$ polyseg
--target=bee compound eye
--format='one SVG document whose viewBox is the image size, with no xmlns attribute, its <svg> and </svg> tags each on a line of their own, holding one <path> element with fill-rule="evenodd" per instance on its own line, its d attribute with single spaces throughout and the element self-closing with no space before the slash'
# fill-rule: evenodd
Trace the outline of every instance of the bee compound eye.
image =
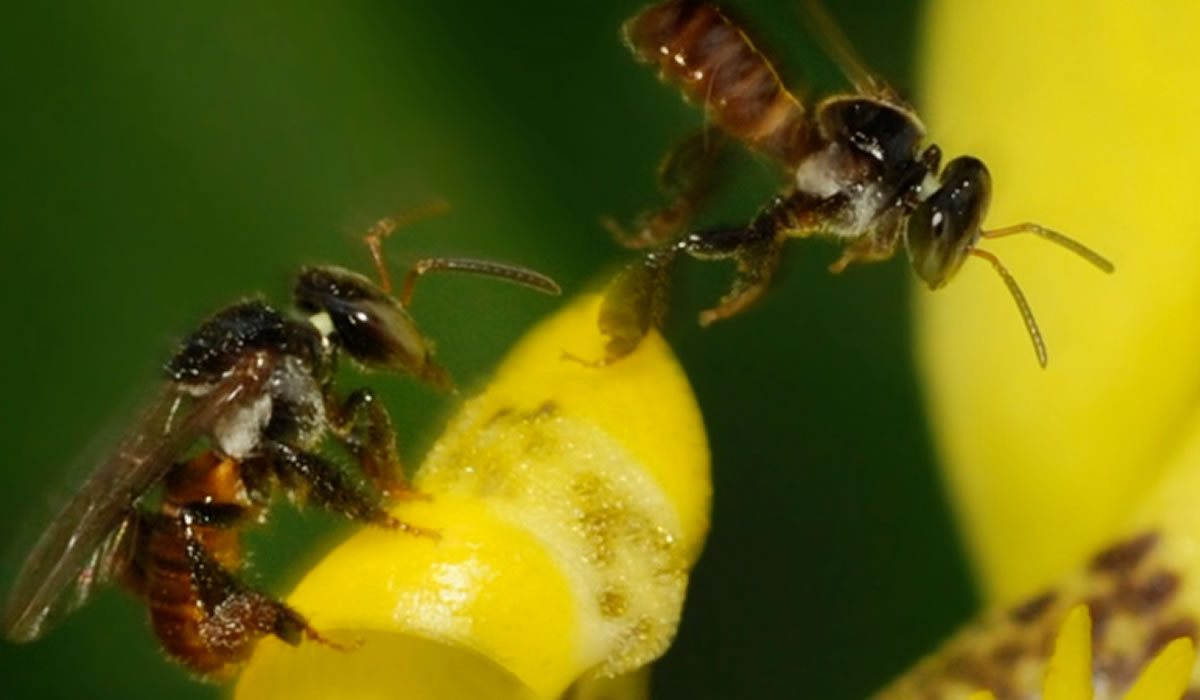
<svg viewBox="0 0 1200 700">
<path fill-rule="evenodd" d="M 946 224 L 947 218 L 943 211 L 939 208 L 933 208 L 929 224 L 932 237 L 937 239 L 943 238 L 946 231 Z"/>
</svg>

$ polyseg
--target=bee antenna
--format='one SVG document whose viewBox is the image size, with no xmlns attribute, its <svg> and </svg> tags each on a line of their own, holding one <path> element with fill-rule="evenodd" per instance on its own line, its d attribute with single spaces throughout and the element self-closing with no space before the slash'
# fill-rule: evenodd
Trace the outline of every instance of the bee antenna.
<svg viewBox="0 0 1200 700">
<path fill-rule="evenodd" d="M 419 259 L 409 271 L 405 279 L 400 299 L 400 303 L 407 308 L 410 304 L 416 281 L 427 272 L 446 271 L 462 272 L 496 278 L 533 289 L 554 296 L 561 294 L 561 288 L 553 279 L 537 271 L 521 266 L 469 258 L 438 258 Z"/>
<path fill-rule="evenodd" d="M 1032 222 L 1026 222 L 990 231 L 981 232 L 981 238 L 995 238 L 1022 233 L 1032 233 L 1057 244 L 1077 254 L 1106 273 L 1113 273 L 1115 268 L 1113 263 L 1107 259 L 1083 244 L 1067 236 Z"/>
<path fill-rule="evenodd" d="M 975 248 L 971 248 L 970 254 L 987 260 L 1001 277 L 1008 288 L 1021 313 L 1039 362 L 1044 369 L 1047 365 L 1048 357 L 1044 341 L 1031 309 L 1017 282 L 996 256 L 986 251 Z"/>
<path fill-rule="evenodd" d="M 450 202 L 444 198 L 438 197 L 425 204 L 393 216 L 383 218 L 369 228 L 363 239 L 369 250 L 380 281 L 380 287 L 387 293 L 391 292 L 391 283 L 382 250 L 382 242 L 396 230 L 421 220 L 450 212 Z"/>
</svg>

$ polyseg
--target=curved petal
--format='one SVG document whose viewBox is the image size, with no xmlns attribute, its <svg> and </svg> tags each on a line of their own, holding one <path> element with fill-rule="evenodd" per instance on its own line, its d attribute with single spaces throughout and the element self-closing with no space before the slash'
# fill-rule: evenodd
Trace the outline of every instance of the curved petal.
<svg viewBox="0 0 1200 700">
<path fill-rule="evenodd" d="M 1092 626 L 1087 606 L 1079 605 L 1069 611 L 1055 638 L 1054 651 L 1047 665 L 1043 689 L 1044 700 L 1092 700 L 1092 655 L 1091 644 Z"/>
<path fill-rule="evenodd" d="M 946 474 L 986 596 L 994 602 L 1011 601 L 1054 579 L 1110 538 L 1154 482 L 1181 440 L 1200 385 L 1200 274 L 1200 211 L 1194 196 L 1200 145 L 1195 126 L 1200 94 L 1192 85 L 1200 65 L 1200 5 L 1184 0 L 1135 3 L 1111 0 L 936 2 L 930 7 L 923 104 L 930 132 L 950 156 L 964 151 L 982 158 L 992 171 L 996 191 L 987 224 L 994 228 L 1030 219 L 1077 237 L 1116 262 L 1116 274 L 1108 276 L 1036 238 L 984 241 L 982 246 L 1002 257 L 1024 288 L 1049 345 L 1049 369 L 1039 370 L 1008 293 L 986 265 L 970 263 L 944 293 L 916 292 L 918 350 Z"/>
<path fill-rule="evenodd" d="M 405 521 L 438 530 L 439 540 L 365 528 L 333 551 L 306 575 L 288 600 L 325 634 L 340 641 L 363 641 L 360 648 L 346 653 L 307 642 L 296 649 L 266 639 L 240 678 L 236 697 L 425 697 L 554 698 L 581 677 L 619 675 L 638 669 L 665 651 L 677 628 L 689 572 L 699 554 L 707 530 L 710 496 L 709 457 L 701 417 L 683 372 L 660 336 L 651 336 L 631 357 L 599 369 L 564 358 L 564 351 L 583 357 L 599 356 L 604 342 L 594 326 L 599 300 L 589 296 L 534 329 L 506 359 L 485 392 L 464 404 L 419 470 L 414 482 L 432 500 L 401 504 L 394 512 Z M 641 678 L 613 687 L 645 692 Z"/>
</svg>

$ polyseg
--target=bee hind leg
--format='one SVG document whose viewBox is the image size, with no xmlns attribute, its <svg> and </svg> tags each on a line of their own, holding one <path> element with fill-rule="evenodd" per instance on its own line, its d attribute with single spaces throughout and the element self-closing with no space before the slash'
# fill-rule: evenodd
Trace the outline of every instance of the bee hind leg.
<svg viewBox="0 0 1200 700">
<path fill-rule="evenodd" d="M 667 308 L 666 298 L 670 280 L 669 274 L 676 255 L 673 249 L 650 252 L 620 271 L 606 289 L 599 313 L 598 324 L 601 333 L 608 337 L 605 349 L 605 359 L 598 364 L 608 364 L 632 353 L 652 327 L 660 327 Z"/>
<path fill-rule="evenodd" d="M 664 156 L 658 167 L 658 183 L 660 191 L 668 198 L 668 202 L 659 208 L 639 213 L 629 229 L 608 216 L 600 221 L 623 247 L 635 249 L 657 248 L 670 242 L 683 231 L 696 213 L 708 202 L 719 185 L 728 138 L 718 129 L 710 126 L 697 131 L 679 143 Z"/>
<path fill-rule="evenodd" d="M 204 647 L 192 651 L 190 663 L 199 663 L 202 655 L 205 670 L 219 674 L 246 658 L 259 638 L 271 633 L 290 645 L 297 645 L 306 638 L 338 648 L 345 646 L 329 640 L 311 627 L 303 616 L 276 598 L 243 582 L 232 567 L 239 565 L 236 533 L 229 532 L 252 518 L 253 510 L 237 504 L 200 502 L 181 506 L 175 524 L 182 537 L 189 576 L 199 604 L 195 631 Z"/>
</svg>

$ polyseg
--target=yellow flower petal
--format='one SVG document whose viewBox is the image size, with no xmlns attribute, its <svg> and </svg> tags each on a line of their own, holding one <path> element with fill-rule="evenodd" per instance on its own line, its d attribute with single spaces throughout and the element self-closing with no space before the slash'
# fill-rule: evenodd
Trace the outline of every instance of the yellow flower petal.
<svg viewBox="0 0 1200 700">
<path fill-rule="evenodd" d="M 969 261 L 957 281 L 937 293 L 917 291 L 919 353 L 946 473 L 984 589 L 990 601 L 1013 601 L 1062 574 L 1113 536 L 1165 467 L 1195 404 L 1195 388 L 1200 382 L 1200 278 L 1194 266 L 1200 255 L 1200 211 L 1195 196 L 1200 147 L 1194 116 L 1200 112 L 1200 92 L 1192 87 L 1200 65 L 1200 4 L 1189 0 L 936 1 L 930 6 L 922 107 L 931 135 L 949 156 L 970 152 L 986 161 L 994 178 L 994 199 L 986 224 L 995 227 L 1031 219 L 1073 235 L 1115 260 L 1117 271 L 1110 277 L 1037 238 L 985 241 L 983 246 L 1001 256 L 1023 287 L 1046 337 L 1051 359 L 1048 370 L 1039 370 L 1008 292 L 987 265 Z"/>
<path fill-rule="evenodd" d="M 1047 372 L 1037 368 L 1007 293 L 986 265 L 969 265 L 945 293 L 917 292 L 919 352 L 947 477 L 986 596 L 995 606 L 885 691 L 881 697 L 962 697 L 961 688 L 995 687 L 998 695 L 1029 696 L 1037 693 L 1049 624 L 1070 608 L 1086 602 L 1095 621 L 1090 662 L 1098 698 L 1119 698 L 1145 670 L 1135 691 L 1145 697 L 1178 698 L 1194 673 L 1192 656 L 1173 649 L 1149 663 L 1167 641 L 1200 633 L 1200 427 L 1193 386 L 1199 381 L 1200 279 L 1191 268 L 1200 257 L 1200 211 L 1195 207 L 1191 174 L 1200 151 L 1191 116 L 1200 105 L 1200 93 L 1184 88 L 1200 68 L 1200 4 L 1178 0 L 1136 4 L 1107 0 L 936 2 L 930 6 L 924 117 L 947 154 L 973 153 L 989 164 L 995 187 L 989 227 L 1031 219 L 1076 236 L 1115 260 L 1117 273 L 1108 278 L 1037 239 L 984 241 L 984 247 L 1001 256 L 1024 287 L 1048 341 L 1052 361 Z M 1046 679 L 1045 697 L 1082 690 L 1084 681 L 1053 671 Z"/>
<path fill-rule="evenodd" d="M 1171 642 L 1158 654 L 1141 675 L 1126 696 L 1124 700 L 1178 700 L 1187 688 L 1195 658 L 1195 650 L 1192 641 L 1187 638 L 1180 638 Z"/>
<path fill-rule="evenodd" d="M 689 571 L 700 551 L 707 528 L 710 496 L 709 459 L 701 418 L 685 377 L 663 340 L 652 334 L 634 354 L 609 367 L 595 368 L 562 359 L 564 351 L 581 356 L 599 356 L 604 341 L 595 328 L 598 298 L 588 296 L 533 330 L 502 364 L 485 393 L 465 403 L 416 475 L 415 484 L 433 500 L 403 504 L 394 510 L 398 518 L 440 532 L 440 540 L 366 528 L 333 551 L 305 576 L 288 601 L 325 634 L 337 640 L 363 640 L 357 651 L 339 652 L 310 642 L 293 649 L 272 639 L 264 640 L 238 682 L 237 697 L 554 698 L 583 676 L 621 674 L 636 670 L 666 651 L 677 627 Z M 635 698 L 645 687 L 636 675 L 608 685 Z"/>
<path fill-rule="evenodd" d="M 647 700 L 650 696 L 650 667 L 646 666 L 634 672 L 611 678 L 590 677 L 582 679 L 572 687 L 563 700 Z"/>
<path fill-rule="evenodd" d="M 1061 626 L 1055 641 L 1054 652 L 1047 666 L 1043 698 L 1047 700 L 1092 700 L 1091 620 L 1086 606 L 1080 605 L 1072 609 Z"/>
</svg>

